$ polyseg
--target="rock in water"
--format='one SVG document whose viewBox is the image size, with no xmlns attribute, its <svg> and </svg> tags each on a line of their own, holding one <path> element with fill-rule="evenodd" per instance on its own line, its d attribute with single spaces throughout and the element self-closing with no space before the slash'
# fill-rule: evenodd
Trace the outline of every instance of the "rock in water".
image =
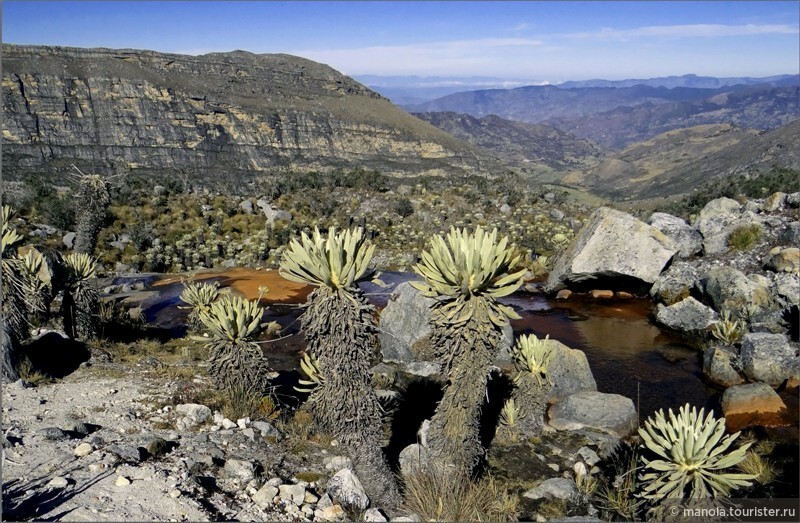
<svg viewBox="0 0 800 523">
<path fill-rule="evenodd" d="M 552 293 L 566 287 L 580 286 L 586 288 L 638 288 L 651 286 L 667 264 L 679 250 L 674 242 L 654 227 L 650 226 L 628 214 L 608 208 L 600 208 L 593 213 L 568 248 L 556 261 L 545 286 L 546 292 Z"/>
<path fill-rule="evenodd" d="M 714 310 L 704 305 L 691 297 L 688 297 L 670 306 L 666 306 L 659 304 L 656 311 L 656 321 L 674 330 L 687 334 L 699 334 L 705 332 L 714 322 L 718 320 L 718 315 Z"/>
<path fill-rule="evenodd" d="M 604 431 L 624 438 L 633 432 L 637 425 L 637 415 L 631 399 L 618 395 L 587 391 L 574 394 L 555 404 L 549 410 L 549 424 L 559 430 L 579 430 L 587 427 Z"/>
</svg>

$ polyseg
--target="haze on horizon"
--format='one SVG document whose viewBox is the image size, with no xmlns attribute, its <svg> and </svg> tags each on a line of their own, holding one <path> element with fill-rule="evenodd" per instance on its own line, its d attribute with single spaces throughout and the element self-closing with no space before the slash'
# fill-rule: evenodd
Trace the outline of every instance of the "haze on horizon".
<svg viewBox="0 0 800 523">
<path fill-rule="evenodd" d="M 800 73 L 800 3 L 789 1 L 673 2 L 201 2 L 88 2 L 47 2 L 6 0 L 2 5 L 3 43 L 144 49 L 183 54 L 201 54 L 239 49 L 257 53 L 288 53 L 324 63 L 350 76 L 489 77 L 555 84 L 566 80 L 646 78 L 690 74 L 721 77 L 757 77 Z"/>
</svg>

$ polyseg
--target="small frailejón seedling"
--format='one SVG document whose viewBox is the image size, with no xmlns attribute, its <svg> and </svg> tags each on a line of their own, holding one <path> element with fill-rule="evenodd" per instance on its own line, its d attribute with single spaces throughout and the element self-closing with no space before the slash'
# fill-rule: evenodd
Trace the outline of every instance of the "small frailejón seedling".
<svg viewBox="0 0 800 523">
<path fill-rule="evenodd" d="M 486 385 L 491 365 L 499 349 L 503 335 L 502 330 L 513 319 L 520 318 L 514 310 L 498 302 L 498 298 L 510 295 L 520 287 L 525 269 L 509 274 L 519 261 L 506 236 L 498 241 L 496 229 L 489 233 L 479 227 L 473 232 L 452 228 L 446 237 L 434 236 L 429 251 L 422 251 L 421 262 L 413 269 L 424 278 L 424 282 L 411 282 L 414 287 L 435 300 L 431 312 L 431 341 L 437 358 L 447 379 L 443 397 L 432 418 L 428 438 L 428 446 L 434 459 L 454 465 L 459 472 L 469 475 L 482 457 L 484 450 L 480 442 L 480 412 L 486 393 Z"/>
<path fill-rule="evenodd" d="M 523 416 L 518 427 L 521 434 L 527 437 L 533 436 L 541 432 L 544 425 L 544 417 L 547 406 L 547 396 L 553 386 L 548 367 L 554 352 L 547 335 L 543 340 L 532 334 L 519 336 L 511 351 L 516 371 L 513 381 L 515 387 L 512 396 L 521 410 Z"/>
<path fill-rule="evenodd" d="M 67 275 L 62 306 L 62 314 L 65 330 L 73 339 L 89 340 L 97 337 L 99 329 L 99 314 L 100 310 L 99 297 L 97 290 L 90 280 L 96 276 L 96 269 L 95 260 L 87 254 L 81 253 L 71 253 L 64 258 L 64 263 Z"/>
<path fill-rule="evenodd" d="M 746 444 L 734 450 L 729 449 L 740 433 L 725 436 L 725 418 L 715 419 L 711 412 L 704 418 L 704 408 L 698 412 L 687 404 L 680 408 L 677 417 L 670 408 L 666 419 L 663 409 L 645 421 L 644 426 L 638 431 L 643 441 L 643 446 L 661 459 L 648 459 L 644 455 L 640 458 L 644 471 L 639 478 L 642 486 L 641 497 L 654 501 L 666 498 L 677 499 L 693 499 L 726 496 L 734 489 L 751 486 L 752 474 L 736 473 L 727 471 L 743 461 L 750 444 Z"/>
<path fill-rule="evenodd" d="M 206 308 L 198 312 L 198 319 L 208 329 L 210 337 L 209 373 L 215 385 L 230 394 L 236 391 L 245 390 L 257 393 L 266 391 L 269 369 L 259 344 L 254 343 L 256 335 L 260 332 L 263 310 L 256 301 L 250 301 L 238 296 L 226 295 L 216 301 Z"/>
<path fill-rule="evenodd" d="M 309 296 L 301 320 L 308 346 L 307 350 L 316 366 L 312 372 L 325 378 L 316 382 L 309 398 L 317 424 L 342 443 L 353 461 L 355 470 L 370 497 L 381 507 L 392 511 L 399 503 L 400 498 L 396 483 L 381 449 L 381 407 L 373 387 L 369 370 L 372 351 L 377 344 L 374 308 L 366 299 L 357 282 L 373 279 L 374 274 L 369 265 L 374 249 L 367 241 L 361 228 L 339 232 L 331 228 L 326 238 L 316 228 L 311 236 L 303 233 L 299 240 L 293 238 L 281 261 L 280 272 L 285 279 L 317 287 Z"/>
</svg>

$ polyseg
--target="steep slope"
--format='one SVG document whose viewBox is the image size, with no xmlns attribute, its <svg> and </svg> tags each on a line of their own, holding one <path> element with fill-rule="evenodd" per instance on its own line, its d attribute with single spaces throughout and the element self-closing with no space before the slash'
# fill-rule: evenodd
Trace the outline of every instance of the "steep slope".
<svg viewBox="0 0 800 523">
<path fill-rule="evenodd" d="M 636 142 L 643 141 L 670 130 L 708 124 L 729 123 L 740 127 L 766 130 L 779 127 L 800 116 L 800 90 L 797 86 L 787 87 L 775 87 L 760 85 L 721 92 L 702 100 L 670 102 L 657 104 L 650 102 L 630 107 L 619 107 L 613 110 L 581 118 L 554 118 L 546 121 L 547 124 L 580 137 L 590 139 L 610 149 L 621 149 Z"/>
<path fill-rule="evenodd" d="M 289 55 L 256 55 L 241 51 L 194 56 L 173 55 L 146 51 L 3 45 L 3 173 L 14 178 L 31 173 L 61 174 L 73 163 L 96 173 L 136 172 L 167 175 L 178 170 L 200 177 L 247 176 L 286 166 L 299 170 L 364 167 L 396 175 L 419 174 L 453 174 L 496 171 L 499 163 L 478 150 L 405 113 L 374 92 L 325 65 Z"/>
<path fill-rule="evenodd" d="M 683 194 L 708 181 L 738 174 L 763 172 L 776 167 L 800 170 L 800 118 L 786 125 L 770 131 L 743 129 L 730 125 L 706 125 L 667 132 L 642 143 L 635 144 L 591 169 L 581 172 L 574 172 L 565 177 L 565 182 L 582 186 L 599 195 L 617 200 L 641 199 Z"/>
<path fill-rule="evenodd" d="M 484 148 L 510 165 L 525 169 L 544 168 L 558 170 L 573 169 L 595 164 L 606 154 L 602 148 L 592 142 L 544 125 L 527 124 L 508 120 L 492 115 L 478 119 L 469 115 L 447 112 L 435 112 L 433 113 L 413 113 L 418 117 L 462 140 Z"/>
</svg>

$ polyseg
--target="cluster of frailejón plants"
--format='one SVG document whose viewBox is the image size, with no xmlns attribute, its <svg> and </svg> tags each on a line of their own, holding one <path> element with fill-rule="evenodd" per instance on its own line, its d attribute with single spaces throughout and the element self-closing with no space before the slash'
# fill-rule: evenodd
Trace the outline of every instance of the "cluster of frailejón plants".
<svg viewBox="0 0 800 523">
<path fill-rule="evenodd" d="M 512 396 L 520 407 L 522 416 L 519 425 L 519 430 L 524 436 L 528 437 L 538 434 L 544 426 L 544 416 L 547 405 L 547 396 L 553 386 L 553 382 L 548 371 L 548 367 L 554 355 L 554 350 L 548 336 L 542 340 L 532 334 L 520 336 L 517 340 L 511 351 L 516 372 L 513 379 L 514 389 Z"/>
<path fill-rule="evenodd" d="M 210 307 L 219 297 L 219 288 L 217 283 L 212 284 L 191 282 L 184 282 L 184 288 L 179 297 L 181 301 L 185 303 L 191 307 L 187 320 L 190 327 L 195 329 L 200 327 L 202 323 L 199 316 L 201 312 L 207 311 Z"/>
<path fill-rule="evenodd" d="M 666 418 L 663 409 L 647 420 L 639 431 L 644 447 L 657 456 L 652 460 L 643 455 L 641 459 L 643 471 L 639 478 L 643 487 L 640 495 L 645 499 L 656 500 L 667 498 L 701 498 L 726 496 L 734 489 L 750 486 L 753 475 L 728 471 L 743 460 L 750 445 L 746 444 L 733 450 L 728 450 L 740 434 L 725 435 L 725 418 L 716 419 L 710 411 L 706 417 L 703 408 L 699 412 L 688 404 L 681 407 L 677 416 L 670 409 Z"/>
<path fill-rule="evenodd" d="M 209 344 L 209 373 L 215 385 L 230 394 L 238 390 L 247 390 L 255 393 L 267 391 L 269 368 L 260 346 L 254 341 L 262 328 L 263 310 L 256 300 L 247 300 L 241 297 L 232 295 L 224 295 L 205 308 L 198 311 L 197 315 L 199 320 L 208 330 L 211 340 Z"/>
<path fill-rule="evenodd" d="M 371 382 L 370 370 L 373 349 L 377 344 L 374 310 L 357 284 L 374 276 L 369 266 L 374 248 L 367 242 L 363 229 L 337 231 L 333 227 L 325 238 L 316 228 L 311 236 L 303 233 L 299 240 L 292 240 L 281 261 L 281 275 L 289 280 L 314 286 L 315 290 L 309 295 L 301 321 L 308 345 L 309 363 L 314 362 L 315 368 L 307 373 L 315 385 L 309 397 L 317 423 L 339 441 L 351 456 L 356 472 L 367 490 L 367 494 L 382 507 L 392 510 L 398 505 L 400 498 L 396 483 L 381 449 L 381 407 Z M 325 377 L 314 381 L 313 375 Z"/>
<path fill-rule="evenodd" d="M 428 446 L 434 460 L 454 465 L 459 473 L 470 474 L 485 452 L 480 441 L 480 416 L 490 369 L 500 347 L 504 329 L 509 323 L 509 319 L 520 318 L 513 309 L 498 302 L 498 298 L 510 295 L 520 287 L 525 270 L 510 273 L 520 260 L 505 237 L 498 241 L 496 229 L 491 234 L 479 227 L 473 232 L 452 228 L 446 236 L 436 236 L 431 239 L 430 250 L 422 252 L 421 261 L 414 269 L 425 281 L 411 283 L 414 287 L 435 300 L 431 310 L 432 344 L 446 380 L 443 397 L 432 418 L 428 436 Z"/>
</svg>

